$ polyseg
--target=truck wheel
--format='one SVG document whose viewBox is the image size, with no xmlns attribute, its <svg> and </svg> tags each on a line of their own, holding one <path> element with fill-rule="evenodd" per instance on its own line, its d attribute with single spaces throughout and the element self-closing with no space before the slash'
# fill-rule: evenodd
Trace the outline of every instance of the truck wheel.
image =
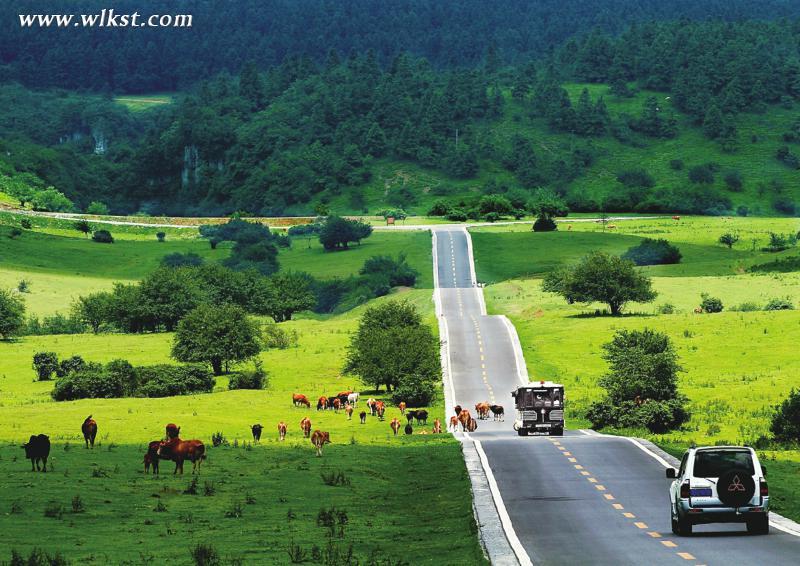
<svg viewBox="0 0 800 566">
<path fill-rule="evenodd" d="M 520 428 L 517 432 L 518 432 L 518 436 L 528 436 L 528 430 L 524 428 Z"/>
<path fill-rule="evenodd" d="M 769 534 L 769 524 L 768 517 L 766 514 L 747 521 L 747 527 L 748 533 L 755 535 L 764 535 Z"/>
<path fill-rule="evenodd" d="M 563 428 L 559 428 L 555 429 L 551 429 L 550 433 L 550 436 L 563 436 Z"/>
</svg>

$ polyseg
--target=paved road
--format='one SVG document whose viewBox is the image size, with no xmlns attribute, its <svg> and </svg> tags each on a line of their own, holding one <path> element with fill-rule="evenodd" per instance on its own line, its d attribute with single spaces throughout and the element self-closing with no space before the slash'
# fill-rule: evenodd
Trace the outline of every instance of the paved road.
<svg viewBox="0 0 800 566">
<path fill-rule="evenodd" d="M 517 537 L 534 564 L 574 565 L 643 564 L 800 565 L 800 538 L 772 528 L 769 536 L 750 536 L 738 525 L 698 526 L 693 537 L 677 537 L 671 534 L 664 466 L 629 439 L 594 434 L 590 431 L 567 430 L 564 437 L 518 437 L 512 429 L 513 403 L 510 393 L 520 381 L 514 350 L 514 340 L 504 317 L 485 315 L 481 290 L 474 285 L 469 238 L 464 228 L 435 228 L 436 272 L 441 313 L 446 324 L 454 402 L 472 410 L 476 402 L 488 400 L 505 406 L 508 416 L 505 422 L 481 421 L 472 438 L 480 440 Z"/>
</svg>

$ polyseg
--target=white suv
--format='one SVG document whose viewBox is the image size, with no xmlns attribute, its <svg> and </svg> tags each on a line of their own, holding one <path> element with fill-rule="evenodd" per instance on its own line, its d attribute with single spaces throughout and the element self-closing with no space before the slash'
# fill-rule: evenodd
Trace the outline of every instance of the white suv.
<svg viewBox="0 0 800 566">
<path fill-rule="evenodd" d="M 760 465 L 757 455 L 751 447 L 723 447 L 701 447 L 689 449 L 683 456 L 679 471 L 672 468 L 666 470 L 666 477 L 674 480 L 670 487 L 671 517 L 673 532 L 678 535 L 691 535 L 694 524 L 723 523 L 746 523 L 748 532 L 755 534 L 769 534 L 769 497 L 766 479 L 766 469 Z"/>
</svg>

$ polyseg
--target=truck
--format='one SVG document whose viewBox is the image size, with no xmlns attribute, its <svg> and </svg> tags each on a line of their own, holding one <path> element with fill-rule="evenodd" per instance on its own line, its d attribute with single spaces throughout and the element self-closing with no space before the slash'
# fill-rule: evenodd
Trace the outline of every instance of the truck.
<svg viewBox="0 0 800 566">
<path fill-rule="evenodd" d="M 519 436 L 539 435 L 562 436 L 565 424 L 564 415 L 564 407 L 565 401 L 563 385 L 547 381 L 539 381 L 520 387 L 511 393 L 515 401 L 516 412 L 513 428 L 517 431 Z"/>
</svg>

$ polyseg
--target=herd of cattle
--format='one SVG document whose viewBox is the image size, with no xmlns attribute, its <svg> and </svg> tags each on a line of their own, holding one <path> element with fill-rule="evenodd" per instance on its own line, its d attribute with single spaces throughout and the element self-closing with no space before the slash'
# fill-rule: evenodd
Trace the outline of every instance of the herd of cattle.
<svg viewBox="0 0 800 566">
<path fill-rule="evenodd" d="M 166 427 L 166 439 L 150 441 L 143 461 L 146 475 L 152 468 L 153 474 L 159 474 L 159 460 L 175 461 L 175 474 L 183 472 L 185 460 L 193 464 L 193 473 L 198 472 L 201 463 L 206 457 L 204 444 L 199 440 L 183 440 L 179 437 L 180 427 L 170 422 Z M 29 442 L 23 445 L 27 459 L 31 460 L 32 471 L 47 472 L 47 462 L 50 451 L 50 441 L 48 435 L 40 434 L 30 436 Z M 359 392 L 345 391 L 329 397 L 320 395 L 316 405 L 317 411 L 333 410 L 336 414 L 342 409 L 350 421 L 359 399 Z M 300 428 L 304 437 L 310 439 L 320 457 L 323 446 L 331 442 L 329 432 L 316 430 L 312 432 L 312 420 L 307 416 L 300 420 Z M 404 431 L 407 436 L 413 434 L 413 425 L 426 426 L 429 414 L 425 409 L 407 409 L 405 402 L 399 402 L 398 408 L 407 421 Z M 477 420 L 473 418 L 469 410 L 455 405 L 455 415 L 450 418 L 449 428 L 455 431 L 460 423 L 463 432 L 474 432 L 477 428 Z M 368 413 L 383 422 L 386 408 L 384 401 L 369 398 L 366 402 L 366 410 L 362 410 L 359 415 L 361 424 L 365 424 Z M 504 419 L 504 408 L 499 405 L 482 402 L 474 406 L 479 419 L 488 419 L 491 412 L 495 421 Z M 81 429 L 87 449 L 94 446 L 98 428 L 97 422 L 89 415 L 82 424 Z M 292 394 L 293 406 L 311 408 L 311 402 L 304 394 Z M 260 442 L 263 426 L 255 423 L 251 428 L 254 442 Z M 277 424 L 279 442 L 286 439 L 287 424 L 282 421 Z M 400 418 L 393 418 L 390 422 L 390 427 L 396 437 L 402 425 Z M 433 423 L 432 434 L 442 433 L 441 422 L 437 417 Z M 428 434 L 424 429 L 420 434 Z"/>
</svg>

